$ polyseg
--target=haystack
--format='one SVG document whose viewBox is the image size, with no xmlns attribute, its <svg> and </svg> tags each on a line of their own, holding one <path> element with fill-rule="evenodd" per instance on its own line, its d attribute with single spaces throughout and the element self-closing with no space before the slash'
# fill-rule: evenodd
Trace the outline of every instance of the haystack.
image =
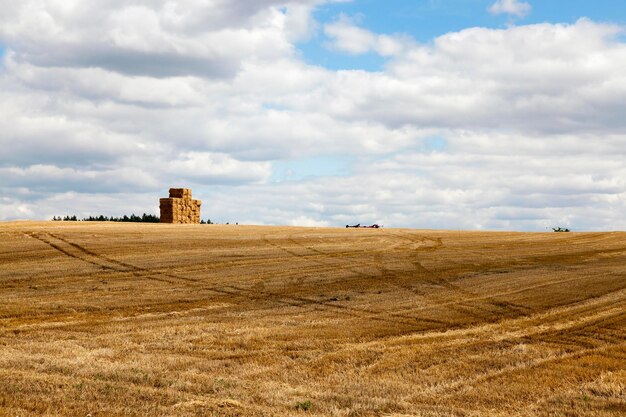
<svg viewBox="0 0 626 417">
<path fill-rule="evenodd" d="M 181 188 L 169 188 L 169 198 L 160 198 L 160 223 L 167 223 L 190 224 L 200 224 L 200 211 L 201 201 L 192 199 L 192 194 L 191 189 Z"/>
</svg>

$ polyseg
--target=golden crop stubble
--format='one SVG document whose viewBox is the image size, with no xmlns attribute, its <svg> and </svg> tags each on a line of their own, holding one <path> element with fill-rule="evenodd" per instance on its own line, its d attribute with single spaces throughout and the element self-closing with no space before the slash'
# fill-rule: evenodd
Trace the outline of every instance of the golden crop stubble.
<svg viewBox="0 0 626 417">
<path fill-rule="evenodd" d="M 625 412 L 624 389 L 626 306 L 626 235 L 621 233 L 547 234 L 425 231 L 402 229 L 358 230 L 228 226 L 167 226 L 156 224 L 95 224 L 56 222 L 2 223 L 0 235 L 0 415 L 296 415 L 302 413 L 323 416 L 372 415 L 446 416 L 451 415 L 563 415 L 610 416 Z"/>
</svg>

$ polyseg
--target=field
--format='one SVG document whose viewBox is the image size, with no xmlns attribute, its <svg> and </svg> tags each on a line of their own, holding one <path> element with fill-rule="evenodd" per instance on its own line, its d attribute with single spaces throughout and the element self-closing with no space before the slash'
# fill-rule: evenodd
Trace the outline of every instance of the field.
<svg viewBox="0 0 626 417">
<path fill-rule="evenodd" d="M 0 415 L 139 416 L 611 416 L 626 415 L 626 233 L 510 233 L 383 229 L 361 229 L 52 222 L 0 222 Z"/>
</svg>

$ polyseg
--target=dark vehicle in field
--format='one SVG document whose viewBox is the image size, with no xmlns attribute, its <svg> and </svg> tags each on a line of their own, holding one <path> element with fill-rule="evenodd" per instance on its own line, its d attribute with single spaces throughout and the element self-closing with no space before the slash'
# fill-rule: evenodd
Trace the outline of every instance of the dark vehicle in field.
<svg viewBox="0 0 626 417">
<path fill-rule="evenodd" d="M 357 224 L 352 226 L 350 225 L 346 225 L 346 228 L 380 228 L 383 226 L 376 224 L 374 224 L 370 226 L 362 226 L 359 224 Z"/>
</svg>

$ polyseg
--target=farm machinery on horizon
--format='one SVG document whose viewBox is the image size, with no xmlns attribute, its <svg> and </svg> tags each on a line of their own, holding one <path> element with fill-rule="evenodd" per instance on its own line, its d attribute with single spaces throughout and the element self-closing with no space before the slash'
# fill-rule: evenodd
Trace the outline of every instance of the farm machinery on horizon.
<svg viewBox="0 0 626 417">
<path fill-rule="evenodd" d="M 377 229 L 382 227 L 382 225 L 374 224 L 369 226 L 365 225 L 358 224 L 354 225 L 346 225 L 346 228 L 372 228 Z"/>
</svg>

